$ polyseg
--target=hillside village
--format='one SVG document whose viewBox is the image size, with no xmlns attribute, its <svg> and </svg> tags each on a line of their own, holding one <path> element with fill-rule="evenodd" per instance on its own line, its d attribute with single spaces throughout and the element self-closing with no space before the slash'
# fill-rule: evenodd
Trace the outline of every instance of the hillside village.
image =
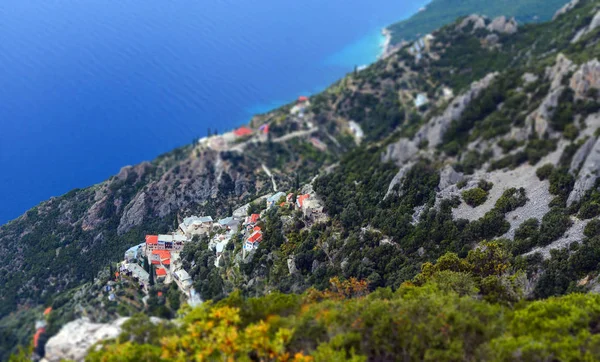
<svg viewBox="0 0 600 362">
<path fill-rule="evenodd" d="M 328 218 L 323 212 L 323 204 L 310 186 L 302 189 L 307 193 L 299 194 L 278 192 L 260 198 L 235 210 L 232 215 L 215 221 L 211 216 L 190 216 L 183 219 L 178 228 L 170 234 L 146 235 L 144 242 L 132 247 L 125 252 L 124 259 L 118 265 L 118 269 L 114 274 L 116 280 L 129 280 L 135 282 L 146 295 L 155 283 L 167 285 L 174 283 L 185 296 L 192 307 L 201 303 L 201 298 L 193 287 L 193 282 L 188 272 L 182 266 L 180 255 L 187 243 L 207 243 L 210 250 L 215 253 L 215 267 L 220 267 L 219 262 L 225 249 L 229 247 L 232 251 L 237 243 L 241 246 L 243 260 L 247 260 L 259 246 L 263 238 L 263 231 L 261 227 L 261 220 L 267 211 L 274 208 L 283 208 L 300 211 L 309 225 L 324 221 Z M 267 208 L 251 211 L 251 206 L 264 204 Z M 112 302 L 117 300 L 114 293 L 107 293 L 107 299 Z"/>
</svg>

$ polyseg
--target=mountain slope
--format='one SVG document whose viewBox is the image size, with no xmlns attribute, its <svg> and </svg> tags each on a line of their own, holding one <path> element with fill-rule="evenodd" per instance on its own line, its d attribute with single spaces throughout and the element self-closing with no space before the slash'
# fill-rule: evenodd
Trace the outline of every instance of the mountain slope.
<svg viewBox="0 0 600 362">
<path fill-rule="evenodd" d="M 520 23 L 541 22 L 550 20 L 557 9 L 564 5 L 564 0 L 557 0 L 545 1 L 542 6 L 538 0 L 503 0 L 494 2 L 477 0 L 432 0 L 425 8 L 425 10 L 418 13 L 407 19 L 391 25 L 387 27 L 391 34 L 391 45 L 396 45 L 403 41 L 412 41 L 460 17 L 472 14 L 479 14 L 494 18 L 499 16 L 514 17 Z"/>
<path fill-rule="evenodd" d="M 279 190 L 307 193 L 312 189 L 324 206 L 325 219 L 317 222 L 301 213 L 276 208 L 265 213 L 263 243 L 246 258 L 238 244 L 224 252 L 218 268 L 204 242 L 186 244 L 181 260 L 194 279 L 194 286 L 207 299 L 220 299 L 237 289 L 247 296 L 328 288 L 332 278 L 365 280 L 369 292 L 381 287 L 400 289 L 403 282 L 426 283 L 415 276 L 433 262 L 448 255 L 465 258 L 486 240 L 494 239 L 512 266 L 498 269 L 498 280 L 490 279 L 468 294 L 477 299 L 499 297 L 504 303 L 598 289 L 598 192 L 596 187 L 599 116 L 599 1 L 581 1 L 551 22 L 515 27 L 515 23 L 470 16 L 448 25 L 367 68 L 349 75 L 313 98 L 306 115 L 311 125 L 300 126 L 290 113 L 291 105 L 252 120 L 253 127 L 272 121 L 273 138 L 232 145 L 233 151 L 222 153 L 198 144 L 175 152 L 150 164 L 124 170 L 119 176 L 93 188 L 80 190 L 40 205 L 39 209 L 0 229 L 2 241 L 13 240 L 19 249 L 0 249 L 2 255 L 28 266 L 35 260 L 61 253 L 72 246 L 78 251 L 93 251 L 98 258 L 72 253 L 58 269 L 24 268 L 16 283 L 5 277 L 14 302 L 23 305 L 39 303 L 52 293 L 81 284 L 105 262 L 119 256 L 124 248 L 141 242 L 143 233 L 174 230 L 177 217 L 197 213 L 219 216 L 260 194 L 271 193 L 271 182 L 262 170 L 263 162 L 276 176 Z M 349 131 L 352 120 L 365 132 L 360 145 L 355 146 Z M 311 134 L 327 143 L 327 151 L 317 152 Z M 488 277 L 466 268 L 477 283 Z M 69 284 L 46 285 L 54 280 L 68 280 Z"/>
</svg>

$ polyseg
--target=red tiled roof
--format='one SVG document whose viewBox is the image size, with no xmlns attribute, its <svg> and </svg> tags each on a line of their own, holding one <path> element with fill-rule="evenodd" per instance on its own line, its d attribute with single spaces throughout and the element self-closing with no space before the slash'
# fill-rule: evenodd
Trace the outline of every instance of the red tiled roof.
<svg viewBox="0 0 600 362">
<path fill-rule="evenodd" d="M 166 276 L 167 273 L 165 269 L 163 268 L 157 268 L 156 271 L 156 275 L 159 276 Z"/>
<path fill-rule="evenodd" d="M 304 102 L 308 101 L 308 97 L 304 96 L 300 96 L 298 99 L 299 102 Z"/>
<path fill-rule="evenodd" d="M 261 228 L 258 226 L 256 226 L 252 229 L 255 231 L 261 231 Z"/>
<path fill-rule="evenodd" d="M 248 239 L 248 241 L 252 243 L 259 242 L 261 239 L 262 241 L 262 232 L 260 231 L 255 231 Z"/>
<path fill-rule="evenodd" d="M 48 315 L 52 310 L 54 308 L 50 307 L 48 307 L 44 310 L 43 314 L 46 315 Z"/>
<path fill-rule="evenodd" d="M 260 215 L 258 214 L 252 214 L 250 219 L 251 223 L 255 223 L 260 219 Z"/>
<path fill-rule="evenodd" d="M 280 207 L 284 207 L 286 203 L 284 202 L 283 201 L 280 205 Z"/>
<path fill-rule="evenodd" d="M 166 250 L 153 250 L 151 254 L 158 255 L 161 260 L 164 259 L 168 259 L 172 256 L 171 255 L 170 251 Z"/>
<path fill-rule="evenodd" d="M 170 265 L 170 259 L 164 259 L 166 260 L 162 260 L 162 264 L 165 265 Z"/>
<path fill-rule="evenodd" d="M 254 132 L 252 130 L 244 126 L 239 128 L 234 131 L 234 134 L 239 137 L 244 136 L 250 135 Z"/>
<path fill-rule="evenodd" d="M 158 236 L 156 235 L 146 235 L 146 244 L 157 244 L 158 242 Z"/>
<path fill-rule="evenodd" d="M 303 207 L 303 204 L 304 200 L 308 199 L 311 196 L 308 194 L 304 194 L 306 195 L 302 195 L 298 196 L 297 201 L 298 205 L 301 207 Z"/>
<path fill-rule="evenodd" d="M 160 263 L 160 261 L 154 260 L 153 259 L 151 263 L 155 265 L 161 264 Z"/>
</svg>

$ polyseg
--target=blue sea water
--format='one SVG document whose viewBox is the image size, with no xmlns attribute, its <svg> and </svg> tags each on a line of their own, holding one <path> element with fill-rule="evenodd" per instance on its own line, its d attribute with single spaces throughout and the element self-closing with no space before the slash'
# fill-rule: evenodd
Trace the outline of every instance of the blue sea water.
<svg viewBox="0 0 600 362">
<path fill-rule="evenodd" d="M 248 121 L 252 114 L 264 112 L 288 102 L 300 95 L 318 92 L 356 66 L 373 62 L 380 52 L 381 28 L 414 13 L 428 1 L 390 0 L 172 0 L 3 0 L 0 4 L 0 224 L 16 217 L 42 200 L 99 182 L 118 172 L 122 166 L 148 160 L 206 134 L 208 127 L 224 131 Z"/>
</svg>

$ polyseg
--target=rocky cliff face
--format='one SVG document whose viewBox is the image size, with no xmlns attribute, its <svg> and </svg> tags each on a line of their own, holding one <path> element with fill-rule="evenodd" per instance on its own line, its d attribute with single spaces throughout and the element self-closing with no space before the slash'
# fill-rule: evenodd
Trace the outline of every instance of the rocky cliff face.
<svg viewBox="0 0 600 362">
<path fill-rule="evenodd" d="M 480 80 L 473 83 L 468 91 L 455 98 L 445 110 L 441 116 L 434 117 L 424 126 L 419 131 L 414 138 L 414 142 L 418 144 L 424 142 L 431 147 L 437 147 L 441 142 L 444 134 L 452 122 L 458 120 L 470 102 L 480 94 L 483 90 L 487 88 L 497 75 L 497 73 L 490 73 Z"/>
<path fill-rule="evenodd" d="M 84 361 L 88 351 L 92 346 L 101 341 L 116 338 L 121 332 L 121 327 L 129 318 L 120 318 L 109 324 L 92 323 L 89 319 L 81 318 L 66 324 L 56 335 L 49 339 L 46 345 L 44 360 L 48 362 L 58 362 L 68 360 L 77 362 Z"/>
</svg>

